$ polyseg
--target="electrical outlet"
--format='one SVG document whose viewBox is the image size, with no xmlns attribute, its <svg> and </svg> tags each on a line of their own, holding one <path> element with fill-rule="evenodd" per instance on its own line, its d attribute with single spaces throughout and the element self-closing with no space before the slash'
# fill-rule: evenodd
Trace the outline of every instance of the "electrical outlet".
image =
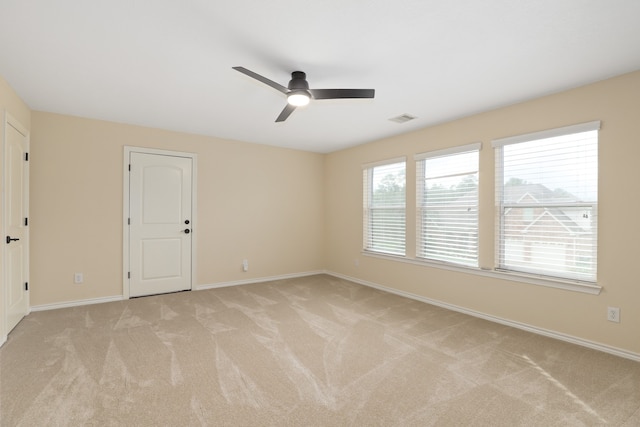
<svg viewBox="0 0 640 427">
<path fill-rule="evenodd" d="M 75 273 L 74 276 L 74 283 L 77 284 L 82 284 L 83 282 L 83 273 Z"/>
<path fill-rule="evenodd" d="M 619 323 L 620 321 L 620 309 L 617 307 L 608 307 L 607 312 L 607 320 L 613 322 Z"/>
<path fill-rule="evenodd" d="M 247 272 L 249 268 L 248 260 L 246 259 L 244 259 L 242 263 L 242 268 L 244 272 Z"/>
</svg>

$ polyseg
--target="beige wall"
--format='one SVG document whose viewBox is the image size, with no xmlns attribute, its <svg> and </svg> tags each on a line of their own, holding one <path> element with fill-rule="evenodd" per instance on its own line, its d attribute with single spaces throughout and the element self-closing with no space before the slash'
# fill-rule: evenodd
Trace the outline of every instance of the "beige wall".
<svg viewBox="0 0 640 427">
<path fill-rule="evenodd" d="M 419 131 L 330 154 L 325 160 L 326 268 L 331 271 L 479 312 L 553 331 L 640 354 L 640 281 L 637 268 L 640 237 L 640 197 L 636 189 L 640 181 L 640 71 L 595 84 L 428 128 Z M 480 141 L 484 144 L 480 154 L 480 263 L 482 267 L 493 268 L 494 192 L 494 154 L 490 144 L 493 139 L 586 122 L 602 120 L 599 142 L 599 245 L 598 282 L 604 288 L 600 295 L 592 295 L 382 259 L 362 255 L 362 164 L 402 156 L 407 156 L 407 195 L 415 194 L 415 166 L 413 154 Z M 410 195 L 407 199 L 407 250 L 409 258 L 415 255 L 415 202 Z M 606 321 L 607 306 L 621 307 L 621 324 Z"/>
<path fill-rule="evenodd" d="M 122 207 L 123 147 L 127 145 L 198 153 L 198 222 L 196 286 L 326 269 L 330 271 L 507 319 L 640 354 L 637 326 L 640 322 L 640 285 L 635 267 L 640 237 L 640 200 L 633 190 L 640 180 L 640 169 L 636 164 L 640 154 L 640 71 L 603 82 L 323 156 L 309 153 L 39 112 L 31 112 L 4 80 L 0 79 L 0 105 L 31 130 L 31 305 L 38 305 L 122 295 Z M 484 142 L 481 154 L 480 212 L 481 266 L 493 267 L 493 154 L 490 144 L 491 139 L 600 119 L 599 283 L 605 288 L 597 296 L 362 256 L 362 163 L 407 155 L 409 177 L 414 171 L 412 156 L 416 153 L 479 141 Z M 622 322 L 618 325 L 605 320 L 606 306 L 620 306 Z M 408 255 L 413 256 L 415 218 L 408 216 Z M 85 284 L 73 284 L 74 272 L 84 272 Z M 240 263 L 248 257 L 251 271 L 243 274 Z M 414 181 L 408 179 L 408 194 L 415 190 Z M 411 197 L 407 212 L 416 211 Z M 0 304 L 0 323 L 5 318 Z"/>
<path fill-rule="evenodd" d="M 323 156 L 318 154 L 185 134 L 33 111 L 31 153 L 31 304 L 38 305 L 122 295 L 123 149 L 124 145 L 197 153 L 197 221 L 193 226 L 196 237 L 196 286 L 321 270 L 323 266 Z M 74 272 L 84 272 L 84 285 L 73 284 Z M 242 272 L 241 263 L 246 257 L 251 267 L 247 273 Z"/>
<path fill-rule="evenodd" d="M 20 98 L 4 79 L 0 75 L 0 140 L 4 140 L 5 128 L 4 130 L 5 123 L 4 114 L 7 113 L 14 117 L 18 122 L 22 124 L 25 129 L 30 130 L 31 124 L 31 112 L 29 108 Z M 6 335 L 5 326 L 5 304 L 3 280 L 4 280 L 4 272 L 0 270 L 0 343 L 3 336 Z M 2 170 L 4 162 L 3 154 L 5 153 L 3 147 L 0 151 L 0 170 Z M 4 255 L 4 246 L 0 245 L 0 260 Z M 3 224 L 3 218 L 0 218 L 0 224 Z M 0 268 L 3 268 L 0 261 Z"/>
</svg>

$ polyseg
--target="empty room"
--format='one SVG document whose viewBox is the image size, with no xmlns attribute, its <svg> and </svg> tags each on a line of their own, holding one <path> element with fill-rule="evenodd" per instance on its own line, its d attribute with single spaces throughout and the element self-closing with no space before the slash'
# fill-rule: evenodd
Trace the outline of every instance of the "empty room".
<svg viewBox="0 0 640 427">
<path fill-rule="evenodd" d="M 1 0 L 0 5 L 0 163 L 2 182 L 0 217 L 0 426 L 640 426 L 640 282 L 637 270 L 640 236 L 640 166 L 640 1 L 438 1 L 182 1 Z"/>
</svg>

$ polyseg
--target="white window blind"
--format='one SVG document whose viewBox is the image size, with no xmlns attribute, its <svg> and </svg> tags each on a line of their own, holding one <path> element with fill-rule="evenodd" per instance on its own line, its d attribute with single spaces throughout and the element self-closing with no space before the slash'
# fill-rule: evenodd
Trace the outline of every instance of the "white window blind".
<svg viewBox="0 0 640 427">
<path fill-rule="evenodd" d="M 472 144 L 451 149 L 415 155 L 417 182 L 416 188 L 417 214 L 416 256 L 420 258 L 452 263 L 460 265 L 477 267 L 478 263 L 478 168 L 480 144 Z"/>
<path fill-rule="evenodd" d="M 406 163 L 405 159 L 394 159 L 386 163 L 371 165 L 365 165 L 363 169 L 363 226 L 364 250 L 397 255 L 405 255 L 406 191 L 405 193 Z"/>
<path fill-rule="evenodd" d="M 496 157 L 497 251 L 497 268 L 507 270 L 591 282 L 596 282 L 597 263 L 598 143 L 599 121 L 493 141 Z"/>
</svg>

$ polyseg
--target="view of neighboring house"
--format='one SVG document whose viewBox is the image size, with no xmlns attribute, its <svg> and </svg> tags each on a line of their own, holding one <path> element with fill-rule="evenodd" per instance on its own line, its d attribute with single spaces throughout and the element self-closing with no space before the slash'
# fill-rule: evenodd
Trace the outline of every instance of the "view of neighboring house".
<svg viewBox="0 0 640 427">
<path fill-rule="evenodd" d="M 504 219 L 502 227 L 508 249 L 501 252 L 505 254 L 503 264 L 519 270 L 533 264 L 538 270 L 574 272 L 578 277 L 581 272 L 590 269 L 595 262 L 592 227 L 596 218 L 596 204 L 585 203 L 575 196 L 563 190 L 552 191 L 544 185 L 523 183 L 518 185 L 504 185 Z"/>
</svg>

